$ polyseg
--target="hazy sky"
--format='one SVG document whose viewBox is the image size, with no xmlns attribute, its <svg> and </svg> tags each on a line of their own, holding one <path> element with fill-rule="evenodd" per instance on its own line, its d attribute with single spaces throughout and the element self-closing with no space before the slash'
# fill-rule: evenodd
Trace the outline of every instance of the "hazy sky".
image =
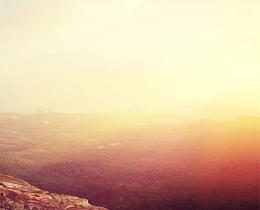
<svg viewBox="0 0 260 210">
<path fill-rule="evenodd" d="M 60 112 L 173 112 L 196 115 L 229 115 L 260 114 L 260 0 L 254 0 L 0 0 L 0 111 L 25 112 L 33 112 L 37 110 Z"/>
</svg>

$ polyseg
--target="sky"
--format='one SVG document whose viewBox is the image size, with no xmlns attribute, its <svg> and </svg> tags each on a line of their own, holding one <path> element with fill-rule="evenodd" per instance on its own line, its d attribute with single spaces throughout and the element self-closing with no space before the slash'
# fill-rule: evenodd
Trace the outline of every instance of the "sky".
<svg viewBox="0 0 260 210">
<path fill-rule="evenodd" d="M 247 115 L 260 115 L 260 0 L 254 0 L 109 0 L 0 0 L 0 112 L 33 112 L 40 110 L 48 112 L 107 113 L 130 113 L 134 112 L 165 113 L 170 112 L 189 116 L 210 117 L 218 116 L 235 117 Z"/>
</svg>

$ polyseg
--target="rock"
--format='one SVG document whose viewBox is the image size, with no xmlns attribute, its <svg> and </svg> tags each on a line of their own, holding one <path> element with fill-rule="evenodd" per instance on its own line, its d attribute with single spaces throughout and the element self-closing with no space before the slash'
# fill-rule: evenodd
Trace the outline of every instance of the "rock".
<svg viewBox="0 0 260 210">
<path fill-rule="evenodd" d="M 106 208 L 93 206 L 89 204 L 88 200 L 80 198 L 73 196 L 57 194 L 42 190 L 37 188 L 22 180 L 13 177 L 0 174 L 0 210 L 85 210 L 83 209 L 90 210 L 107 210 Z"/>
</svg>

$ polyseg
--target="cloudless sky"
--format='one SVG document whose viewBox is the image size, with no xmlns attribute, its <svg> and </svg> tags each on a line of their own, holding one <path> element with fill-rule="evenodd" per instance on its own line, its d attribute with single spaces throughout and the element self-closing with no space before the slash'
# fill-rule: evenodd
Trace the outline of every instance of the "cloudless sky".
<svg viewBox="0 0 260 210">
<path fill-rule="evenodd" d="M 260 109 L 260 1 L 254 0 L 98 0 L 0 0 L 0 112 L 33 112 L 37 110 L 60 112 L 107 113 L 116 112 L 169 112 L 200 116 L 221 115 L 233 116 L 248 115 L 259 115 Z"/>
</svg>

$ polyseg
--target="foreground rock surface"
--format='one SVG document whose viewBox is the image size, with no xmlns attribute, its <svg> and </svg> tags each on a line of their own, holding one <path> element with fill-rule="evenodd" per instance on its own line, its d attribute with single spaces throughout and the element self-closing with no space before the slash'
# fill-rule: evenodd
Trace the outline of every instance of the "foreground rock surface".
<svg viewBox="0 0 260 210">
<path fill-rule="evenodd" d="M 72 196 L 56 194 L 45 191 L 32 186 L 26 182 L 22 180 L 14 178 L 10 176 L 2 175 L 0 173 L 0 210 L 61 210 L 65 209 L 70 210 L 80 210 L 84 209 L 89 210 L 107 210 L 106 208 L 93 206 L 88 203 L 88 200 Z"/>
</svg>

